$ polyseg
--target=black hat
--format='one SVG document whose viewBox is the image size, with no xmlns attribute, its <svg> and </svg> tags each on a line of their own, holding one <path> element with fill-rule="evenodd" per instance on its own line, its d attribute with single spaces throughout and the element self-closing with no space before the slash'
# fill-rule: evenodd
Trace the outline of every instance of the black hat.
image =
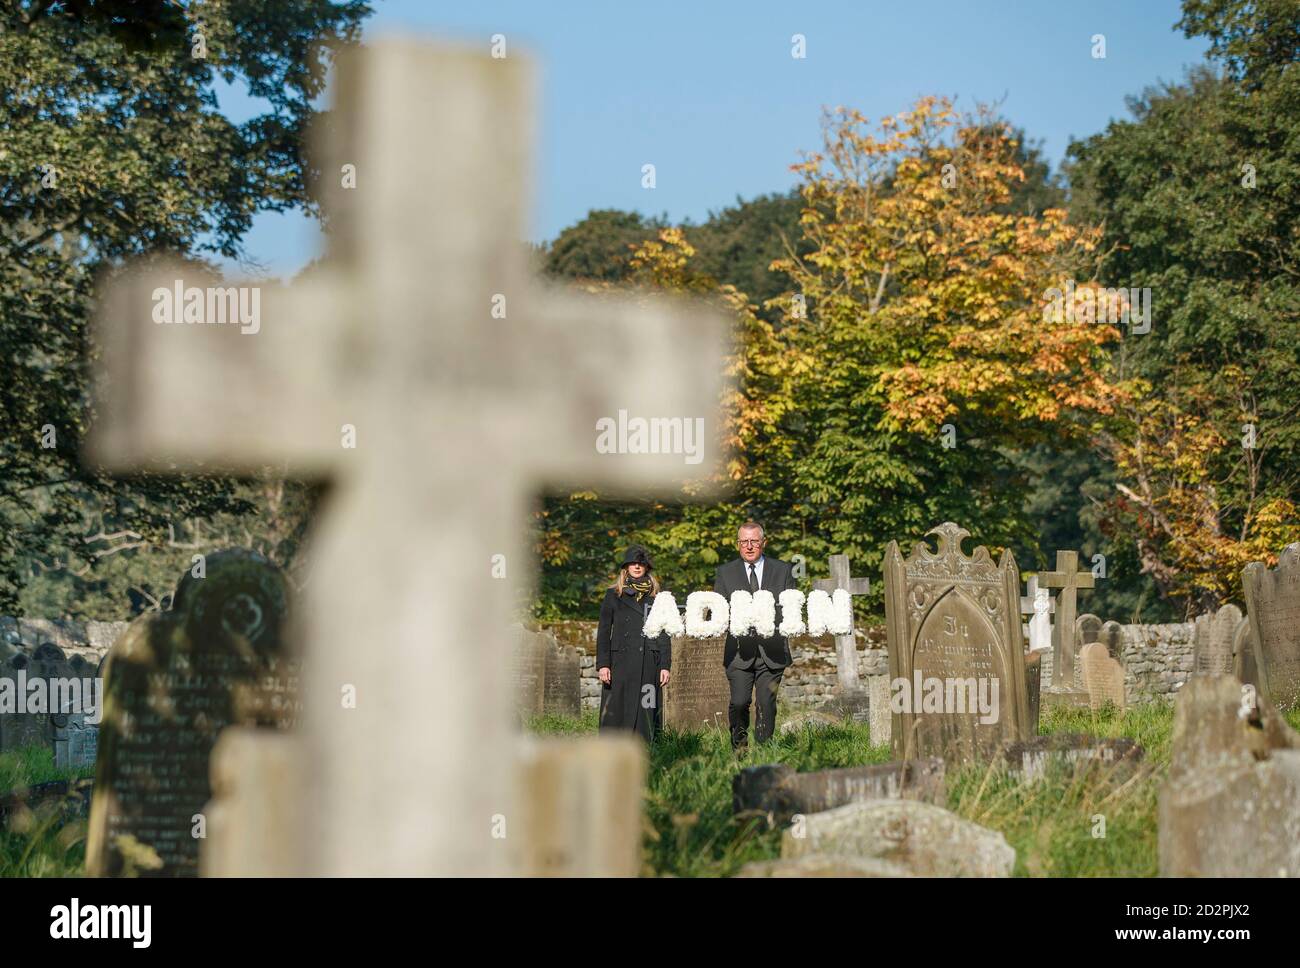
<svg viewBox="0 0 1300 968">
<path fill-rule="evenodd" d="M 634 544 L 628 547 L 625 553 L 621 564 L 624 566 L 635 563 L 644 565 L 649 571 L 652 567 L 652 563 L 644 546 Z"/>
</svg>

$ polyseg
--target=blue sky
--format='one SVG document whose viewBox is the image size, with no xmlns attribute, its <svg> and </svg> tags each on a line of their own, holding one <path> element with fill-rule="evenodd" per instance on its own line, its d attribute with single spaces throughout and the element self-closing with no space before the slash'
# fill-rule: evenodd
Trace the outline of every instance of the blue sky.
<svg viewBox="0 0 1300 968">
<path fill-rule="evenodd" d="M 662 0 L 646 4 L 565 0 L 373 0 L 366 39 L 400 32 L 488 46 L 491 34 L 505 34 L 510 51 L 528 51 L 540 67 L 540 109 L 530 239 L 547 240 L 594 208 L 621 208 L 697 221 L 742 197 L 789 189 L 796 181 L 788 167 L 818 145 L 822 106 L 853 105 L 873 120 L 896 113 L 927 93 L 951 95 L 966 109 L 978 102 L 1001 102 L 1002 113 L 1042 145 L 1055 166 L 1072 138 L 1095 134 L 1112 119 L 1128 117 L 1124 99 L 1157 82 L 1181 80 L 1186 67 L 1201 62 L 1207 44 L 1171 29 L 1181 16 L 1178 0 L 914 0 L 910 2 L 726 2 Z M 313 223 L 298 215 L 263 214 L 246 240 L 247 253 L 271 275 L 291 275 L 317 254 L 321 241 Z M 257 109 L 240 91 L 225 91 L 221 107 L 239 121 Z M 641 165 L 656 165 L 657 187 L 641 188 Z M 791 58 L 791 35 L 806 36 L 807 58 Z M 1092 57 L 1094 34 L 1105 35 L 1106 58 Z"/>
</svg>

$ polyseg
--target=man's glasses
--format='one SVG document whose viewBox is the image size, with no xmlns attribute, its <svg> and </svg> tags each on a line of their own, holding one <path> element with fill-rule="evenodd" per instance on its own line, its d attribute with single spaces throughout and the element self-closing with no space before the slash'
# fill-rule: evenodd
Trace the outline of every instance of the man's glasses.
<svg viewBox="0 0 1300 968">
<path fill-rule="evenodd" d="M 764 539 L 758 539 L 754 540 L 741 540 L 737 543 L 741 546 L 762 546 Z"/>
</svg>

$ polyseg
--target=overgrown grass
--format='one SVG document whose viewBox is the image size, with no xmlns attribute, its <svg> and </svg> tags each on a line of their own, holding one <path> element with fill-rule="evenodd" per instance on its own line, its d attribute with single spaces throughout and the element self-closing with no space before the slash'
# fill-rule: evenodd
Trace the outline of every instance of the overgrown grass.
<svg viewBox="0 0 1300 968">
<path fill-rule="evenodd" d="M 31 809 L 23 808 L 11 812 L 0 825 L 0 877 L 67 877 L 83 875 L 86 822 L 83 818 L 68 819 L 59 801 L 37 804 Z M 33 747 L 0 754 L 0 797 L 43 783 L 56 780 L 73 780 L 93 776 L 93 770 L 55 769 L 52 749 Z"/>
<path fill-rule="evenodd" d="M 1035 784 L 983 765 L 948 771 L 948 809 L 1001 833 L 1017 851 L 1016 876 L 1156 876 L 1156 813 L 1158 785 L 1167 767 L 1173 707 L 1154 703 L 1119 713 L 1073 709 L 1045 711 L 1040 733 L 1081 732 L 1103 737 L 1128 736 L 1144 746 L 1145 758 L 1137 765 L 1053 769 Z M 736 760 L 723 730 L 660 734 L 651 750 L 646 806 L 645 874 L 651 876 L 729 876 L 751 861 L 777 858 L 780 851 L 780 830 L 768 830 L 761 821 L 733 817 L 731 791 L 733 776 L 744 766 L 779 762 L 804 771 L 886 762 L 893 758 L 888 747 L 872 747 L 867 726 L 848 722 L 781 735 Z M 578 720 L 551 717 L 531 724 L 539 732 L 572 734 L 596 730 L 594 715 Z"/>
</svg>

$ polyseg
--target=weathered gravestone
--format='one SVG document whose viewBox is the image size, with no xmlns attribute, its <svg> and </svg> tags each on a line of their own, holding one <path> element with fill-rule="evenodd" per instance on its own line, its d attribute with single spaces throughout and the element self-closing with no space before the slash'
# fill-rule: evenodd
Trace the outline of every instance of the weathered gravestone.
<svg viewBox="0 0 1300 968">
<path fill-rule="evenodd" d="M 869 723 L 870 741 L 873 746 L 891 745 L 892 722 L 890 678 L 887 674 L 868 677 L 869 705 Z"/>
<path fill-rule="evenodd" d="M 1235 605 L 1230 604 L 1222 607 L 1214 614 L 1204 614 L 1196 617 L 1194 627 L 1193 675 L 1216 675 L 1233 674 L 1233 644 L 1237 631 L 1243 620 L 1240 609 Z"/>
<path fill-rule="evenodd" d="M 1020 776 L 1022 782 L 1033 783 L 1043 778 L 1055 766 L 1067 767 L 1076 772 L 1086 768 L 1096 767 L 1109 769 L 1132 766 L 1140 761 L 1144 755 L 1144 748 L 1128 737 L 1100 738 L 1083 734 L 1055 733 L 1049 735 L 1037 736 L 1026 742 L 1007 743 L 1003 752 L 1007 768 Z"/>
<path fill-rule="evenodd" d="M 1111 657 L 1104 643 L 1094 642 L 1085 646 L 1081 652 L 1081 660 L 1084 683 L 1092 710 L 1100 709 L 1109 704 L 1119 711 L 1123 711 L 1125 707 L 1125 678 L 1124 667 Z"/>
<path fill-rule="evenodd" d="M 1078 617 L 1075 623 L 1075 631 L 1073 641 L 1073 647 L 1075 651 L 1074 668 L 1074 688 L 1079 689 L 1085 688 L 1083 682 L 1080 654 L 1083 647 L 1094 642 L 1100 641 L 1104 623 L 1101 618 L 1091 613 L 1087 613 Z"/>
<path fill-rule="evenodd" d="M 89 680 L 93 670 L 81 656 L 74 656 L 72 662 L 54 643 L 44 642 L 30 652 L 13 650 L 0 665 L 0 752 L 36 747 L 53 750 L 55 741 L 55 721 L 66 690 L 76 679 L 78 707 L 83 712 L 81 682 Z"/>
<path fill-rule="evenodd" d="M 785 764 L 768 764 L 744 768 L 733 777 L 733 812 L 738 815 L 761 815 L 774 825 L 788 824 L 794 816 L 824 811 L 850 803 L 873 799 L 915 799 L 937 804 L 946 803 L 944 761 L 938 757 L 802 773 Z"/>
<path fill-rule="evenodd" d="M 837 659 L 837 685 L 833 696 L 828 704 L 836 714 L 849 716 L 857 721 L 863 721 L 868 717 L 869 697 L 860 677 L 856 647 L 856 637 L 851 626 L 848 633 L 835 635 Z M 847 555 L 837 554 L 829 557 L 831 579 L 818 579 L 813 582 L 814 590 L 822 590 L 830 594 L 842 589 L 852 596 L 870 594 L 869 579 L 851 577 L 850 560 Z"/>
<path fill-rule="evenodd" d="M 1252 635 L 1251 643 L 1259 689 L 1278 710 L 1288 711 L 1300 705 L 1300 543 L 1292 543 L 1281 552 L 1276 569 L 1269 570 L 1262 562 L 1252 562 L 1245 567 L 1242 578 Z"/>
<path fill-rule="evenodd" d="M 663 726 L 680 730 L 699 729 L 707 727 L 728 728 L 728 711 L 730 699 L 730 689 L 723 662 L 725 638 L 698 639 L 675 637 L 672 644 L 673 662 L 670 680 L 663 690 Z"/>
<path fill-rule="evenodd" d="M 559 645 L 553 633 L 532 630 L 516 625 L 513 630 L 515 641 L 512 669 L 516 699 L 516 710 L 523 721 L 542 714 L 576 717 L 581 713 L 581 680 L 580 657 L 576 649 Z"/>
<path fill-rule="evenodd" d="M 892 716 L 892 744 L 895 757 L 906 759 L 935 755 L 957 759 L 991 759 L 1003 742 L 1030 736 L 1030 720 L 1023 643 L 1018 610 L 1019 576 L 1013 555 L 1007 549 L 996 566 L 983 546 L 967 557 L 960 546 L 969 533 L 950 521 L 928 532 L 938 536 L 938 551 L 931 551 L 926 542 L 918 542 L 905 561 L 895 541 L 886 550 L 885 605 L 888 630 L 890 673 L 895 685 L 905 684 L 906 711 Z M 990 712 L 981 716 L 976 697 L 982 699 Z"/>
<path fill-rule="evenodd" d="M 178 584 L 171 611 L 149 613 L 136 620 L 112 649 L 105 667 L 106 691 L 87 847 L 87 873 L 93 877 L 136 873 L 165 876 L 196 876 L 200 844 L 207 825 L 201 815 L 210 795 L 209 756 L 220 732 L 232 724 L 289 729 L 297 719 L 297 662 L 287 652 L 284 633 L 289 589 L 280 570 L 258 553 L 234 548 L 206 556 L 204 578 L 187 572 Z"/>
<path fill-rule="evenodd" d="M 906 872 L 916 876 L 1010 877 L 1016 854 L 1001 833 L 983 827 L 935 805 L 920 801 L 894 799 L 859 802 L 804 816 L 801 830 L 787 829 L 782 836 L 782 858 L 797 858 L 811 855 L 850 856 L 884 861 L 901 866 Z"/>
<path fill-rule="evenodd" d="M 1045 587 L 1061 589 L 1057 599 L 1057 619 L 1052 629 L 1053 662 L 1050 692 L 1057 695 L 1056 701 L 1067 705 L 1071 703 L 1071 696 L 1079 692 L 1075 686 L 1075 660 L 1080 650 L 1075 640 L 1078 590 L 1094 588 L 1094 579 L 1091 573 L 1078 571 L 1078 554 L 1074 551 L 1056 551 L 1056 571 L 1038 574 L 1039 579 Z"/>
<path fill-rule="evenodd" d="M 1242 620 L 1234 634 L 1233 645 L 1233 674 L 1241 683 L 1251 685 L 1258 689 L 1258 673 L 1253 650 L 1251 624 L 1248 616 Z"/>
<path fill-rule="evenodd" d="M 1300 877 L 1300 734 L 1289 727 L 1264 696 L 1250 693 L 1232 676 L 1191 677 L 1180 691 L 1176 703 L 1168 776 L 1159 793 L 1158 844 L 1160 874 L 1172 877 Z"/>
<path fill-rule="evenodd" d="M 496 59 L 454 47 L 390 41 L 339 54 L 335 106 L 313 162 L 321 172 L 356 171 L 355 188 L 332 176 L 319 179 L 332 229 L 327 257 L 301 286 L 262 289 L 260 328 L 254 335 L 232 326 L 159 326 L 153 320 L 153 292 L 215 283 L 178 268 L 154 270 L 114 284 L 99 312 L 105 373 L 92 455 L 117 470 L 255 470 L 266 464 L 288 465 L 291 474 L 333 479 L 332 497 L 313 538 L 314 569 L 299 611 L 306 670 L 300 776 L 264 789 L 243 788 L 238 777 L 272 772 L 231 769 L 226 794 L 239 803 L 231 817 L 255 816 L 293 842 L 272 861 L 241 849 L 242 832 L 229 828 L 220 851 L 229 872 L 271 874 L 282 868 L 319 875 L 479 875 L 510 872 L 513 840 L 494 836 L 493 817 L 511 818 L 519 808 L 506 618 L 515 610 L 514 589 L 494 576 L 489 561 L 506 562 L 515 581 L 530 574 L 526 538 L 534 496 L 546 486 L 598 487 L 603 495 L 679 489 L 685 480 L 709 480 L 718 462 L 717 404 L 723 379 L 726 323 L 694 304 L 645 296 L 600 298 L 541 290 L 530 281 L 523 220 L 534 75 L 526 57 Z M 668 429 L 669 445 L 609 429 L 637 422 Z M 271 739 L 239 745 L 238 755 L 278 757 Z M 350 686 L 356 705 L 341 709 L 339 693 Z"/>
<path fill-rule="evenodd" d="M 95 699 L 88 703 L 64 701 L 61 711 L 51 715 L 54 737 L 54 760 L 56 769 L 83 770 L 94 766 L 97 758 L 99 722 L 102 711 L 95 703 L 102 704 L 102 693 L 97 691 Z M 96 680 L 102 690 L 102 675 L 105 662 L 101 660 L 94 668 L 80 656 L 73 657 L 70 664 L 74 675 L 85 677 L 93 675 L 90 685 Z M 84 686 L 81 694 L 87 694 Z"/>
</svg>

